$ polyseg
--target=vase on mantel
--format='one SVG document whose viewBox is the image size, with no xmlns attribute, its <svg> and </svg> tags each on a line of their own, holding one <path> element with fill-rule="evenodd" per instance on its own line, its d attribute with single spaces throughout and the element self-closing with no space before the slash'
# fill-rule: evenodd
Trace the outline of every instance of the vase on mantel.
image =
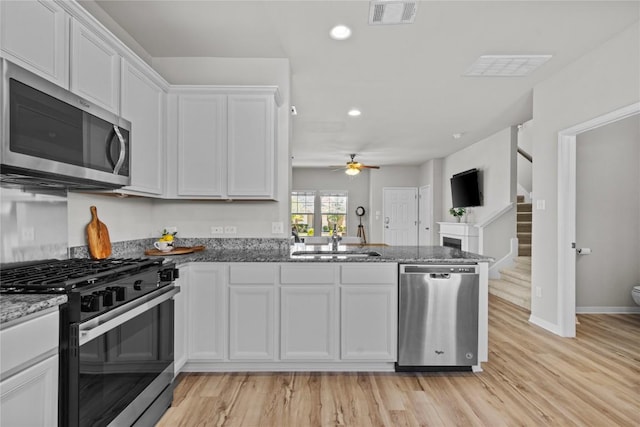
<svg viewBox="0 0 640 427">
<path fill-rule="evenodd" d="M 456 218 L 456 222 L 459 223 L 461 222 L 461 217 L 459 216 L 454 217 Z"/>
</svg>

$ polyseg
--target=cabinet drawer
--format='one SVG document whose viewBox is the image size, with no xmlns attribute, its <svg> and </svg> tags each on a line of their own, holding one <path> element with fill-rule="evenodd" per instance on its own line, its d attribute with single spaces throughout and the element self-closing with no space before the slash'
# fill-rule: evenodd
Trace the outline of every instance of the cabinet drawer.
<svg viewBox="0 0 640 427">
<path fill-rule="evenodd" d="M 370 263 L 364 263 L 356 265 L 341 265 L 341 283 L 346 284 L 393 284 L 397 283 L 398 272 L 397 268 L 397 264 L 393 263 L 376 264 Z"/>
<path fill-rule="evenodd" d="M 333 265 L 321 264 L 306 264 L 304 265 L 285 265 L 281 267 L 281 284 L 335 284 L 335 268 Z"/>
<path fill-rule="evenodd" d="M 254 264 L 250 263 L 244 263 L 240 264 L 230 264 L 230 274 L 229 283 L 234 285 L 241 284 L 274 284 L 276 275 L 276 265 L 269 263 L 258 263 Z"/>
<path fill-rule="evenodd" d="M 57 348 L 59 344 L 59 313 L 57 311 L 20 323 L 0 331 L 0 349 L 1 371 L 3 374 L 10 370 L 26 364 L 41 355 L 46 353 L 51 350 Z"/>
</svg>

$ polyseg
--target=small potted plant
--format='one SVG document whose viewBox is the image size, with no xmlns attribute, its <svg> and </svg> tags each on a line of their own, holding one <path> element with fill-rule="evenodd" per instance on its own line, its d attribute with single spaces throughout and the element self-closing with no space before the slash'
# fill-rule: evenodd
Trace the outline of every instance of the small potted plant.
<svg viewBox="0 0 640 427">
<path fill-rule="evenodd" d="M 449 209 L 449 213 L 455 218 L 456 218 L 456 222 L 461 222 L 461 218 L 466 212 L 465 208 L 453 208 L 453 207 Z"/>
</svg>

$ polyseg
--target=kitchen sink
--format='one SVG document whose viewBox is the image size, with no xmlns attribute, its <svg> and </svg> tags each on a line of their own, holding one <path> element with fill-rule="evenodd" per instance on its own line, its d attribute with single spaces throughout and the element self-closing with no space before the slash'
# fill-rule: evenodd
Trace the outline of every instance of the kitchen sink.
<svg viewBox="0 0 640 427">
<path fill-rule="evenodd" d="M 309 257 L 372 257 L 381 256 L 381 254 L 375 251 L 351 251 L 345 250 L 341 251 L 323 250 L 304 250 L 302 251 L 295 251 L 291 253 L 292 256 Z"/>
</svg>

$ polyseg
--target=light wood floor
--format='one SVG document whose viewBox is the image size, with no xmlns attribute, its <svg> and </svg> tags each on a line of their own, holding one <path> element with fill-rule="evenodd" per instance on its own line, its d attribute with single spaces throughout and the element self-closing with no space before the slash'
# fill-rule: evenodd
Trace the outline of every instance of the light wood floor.
<svg viewBox="0 0 640 427">
<path fill-rule="evenodd" d="M 580 315 L 576 339 L 561 338 L 528 323 L 528 312 L 490 295 L 489 323 L 489 360 L 482 373 L 405 374 L 387 373 L 286 373 L 180 374 L 173 404 L 158 425 L 163 427 L 192 426 L 275 426 L 279 427 L 332 426 L 551 426 L 640 426 L 640 315 Z"/>
</svg>

